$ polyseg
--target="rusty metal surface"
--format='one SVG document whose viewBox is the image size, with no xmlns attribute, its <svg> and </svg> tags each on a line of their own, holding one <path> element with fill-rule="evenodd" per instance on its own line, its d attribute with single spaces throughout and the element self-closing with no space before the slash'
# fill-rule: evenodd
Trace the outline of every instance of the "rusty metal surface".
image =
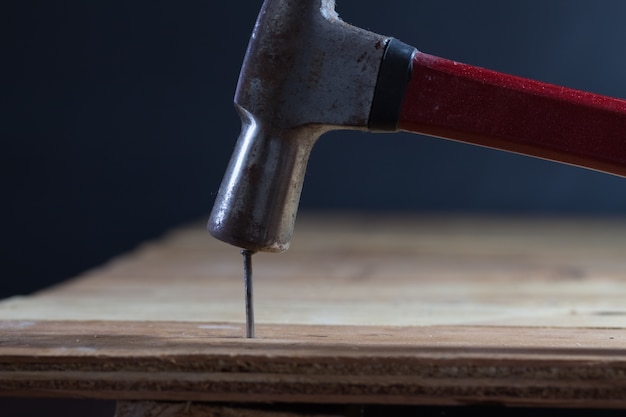
<svg viewBox="0 0 626 417">
<path fill-rule="evenodd" d="M 328 128 L 366 128 L 380 64 L 388 38 L 361 29 L 347 24 L 340 19 L 334 9 L 334 1 L 325 0 L 303 1 L 272 0 L 265 2 L 253 31 L 241 72 L 235 98 L 235 102 L 253 115 L 260 123 L 271 123 L 272 128 L 289 129 L 311 124 L 324 125 Z"/>
<path fill-rule="evenodd" d="M 389 38 L 354 27 L 342 21 L 334 10 L 335 2 L 330 0 L 295 1 L 291 0 L 265 0 L 254 28 L 242 68 L 234 101 L 242 119 L 242 131 L 218 194 L 208 225 L 211 234 L 219 239 L 249 250 L 279 252 L 287 249 L 291 238 L 307 162 L 311 149 L 321 134 L 333 129 L 367 129 L 370 112 L 380 64 Z"/>
</svg>

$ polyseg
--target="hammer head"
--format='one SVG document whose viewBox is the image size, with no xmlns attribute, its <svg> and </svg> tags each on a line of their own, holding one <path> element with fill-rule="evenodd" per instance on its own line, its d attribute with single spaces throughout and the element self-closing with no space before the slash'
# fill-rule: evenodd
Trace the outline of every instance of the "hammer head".
<svg viewBox="0 0 626 417">
<path fill-rule="evenodd" d="M 287 249 L 291 238 L 307 163 L 312 147 L 322 133 L 335 129 L 367 129 L 380 65 L 389 38 L 351 26 L 341 21 L 335 11 L 333 0 L 265 0 L 250 40 L 240 75 L 234 102 L 242 120 L 242 130 L 213 207 L 208 226 L 210 233 L 215 237 L 228 243 L 254 251 L 280 252 Z"/>
</svg>

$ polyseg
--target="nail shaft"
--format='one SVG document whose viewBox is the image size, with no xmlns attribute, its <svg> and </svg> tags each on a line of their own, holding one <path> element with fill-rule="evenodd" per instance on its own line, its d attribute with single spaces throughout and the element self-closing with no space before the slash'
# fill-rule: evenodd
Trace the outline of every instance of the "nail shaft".
<svg viewBox="0 0 626 417">
<path fill-rule="evenodd" d="M 246 321 L 246 338 L 254 338 L 255 334 L 254 330 L 255 326 L 254 318 L 253 297 L 253 283 L 252 260 L 252 255 L 256 252 L 251 250 L 242 250 L 241 253 L 244 259 L 244 283 L 245 299 Z"/>
</svg>

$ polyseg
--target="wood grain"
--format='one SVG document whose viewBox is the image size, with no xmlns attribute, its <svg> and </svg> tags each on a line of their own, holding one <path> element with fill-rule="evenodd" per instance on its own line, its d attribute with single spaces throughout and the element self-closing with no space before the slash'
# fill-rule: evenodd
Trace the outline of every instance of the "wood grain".
<svg viewBox="0 0 626 417">
<path fill-rule="evenodd" d="M 626 407 L 626 222 L 617 220 L 351 216 L 312 216 L 299 222 L 292 250 L 280 255 L 255 255 L 257 339 L 244 339 L 241 258 L 236 249 L 209 239 L 200 224 L 181 229 L 69 282 L 31 296 L 11 298 L 0 303 L 0 394 L 16 396 L 70 396 L 132 400 L 416 404 L 462 404 L 497 403 L 510 405 Z"/>
<path fill-rule="evenodd" d="M 151 417 L 155 416 L 162 417 L 305 417 L 353 417 L 361 415 L 360 411 L 342 407 L 311 407 L 310 405 L 302 406 L 277 407 L 273 405 L 256 405 L 249 407 L 244 405 L 232 406 L 217 405 L 209 403 L 185 402 L 126 401 L 119 401 L 117 404 L 115 417 Z"/>
</svg>

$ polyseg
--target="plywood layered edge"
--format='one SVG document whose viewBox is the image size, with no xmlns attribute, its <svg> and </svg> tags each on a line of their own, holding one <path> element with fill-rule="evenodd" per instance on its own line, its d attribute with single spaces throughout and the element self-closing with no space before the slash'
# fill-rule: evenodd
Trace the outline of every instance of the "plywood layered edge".
<svg viewBox="0 0 626 417">
<path fill-rule="evenodd" d="M 17 330 L 13 339 L 4 338 L 0 351 L 0 393 L 24 396 L 83 397 L 134 400 L 339 403 L 414 404 L 486 404 L 615 407 L 626 407 L 626 329 L 596 329 L 429 326 L 411 327 L 280 325 L 261 325 L 258 330 L 259 338 L 251 340 L 242 339 L 240 327 L 221 323 L 137 322 L 78 322 L 1 323 L 4 329 L 14 326 Z"/>
</svg>

